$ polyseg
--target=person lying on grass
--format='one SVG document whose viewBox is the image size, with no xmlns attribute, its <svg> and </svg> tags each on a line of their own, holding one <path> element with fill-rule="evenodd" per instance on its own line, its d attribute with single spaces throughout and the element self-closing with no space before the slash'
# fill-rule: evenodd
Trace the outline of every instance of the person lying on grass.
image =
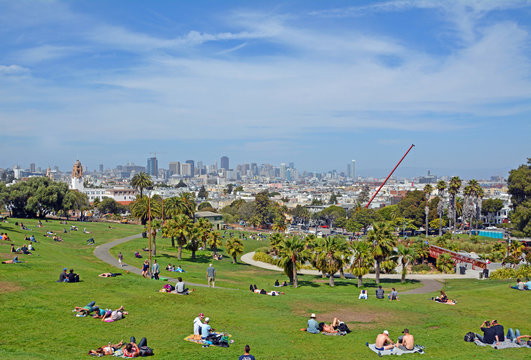
<svg viewBox="0 0 531 360">
<path fill-rule="evenodd" d="M 409 333 L 409 329 L 405 328 L 402 333 L 404 334 L 404 335 L 398 338 L 397 344 L 395 346 L 400 349 L 404 351 L 409 351 L 413 350 L 414 346 L 414 336 Z"/>
<path fill-rule="evenodd" d="M 147 346 L 147 340 L 144 336 L 141 340 L 137 346 L 135 336 L 131 337 L 131 338 L 129 343 L 125 345 L 122 349 L 123 353 L 123 357 L 127 357 L 131 358 L 148 356 L 149 355 L 153 355 L 152 349 Z"/>
<path fill-rule="evenodd" d="M 11 260 L 2 261 L 2 264 L 9 264 L 22 263 L 26 263 L 26 261 L 22 261 L 18 260 L 18 256 L 16 256 Z"/>
<path fill-rule="evenodd" d="M 531 346 L 531 335 L 521 335 L 516 338 L 516 343 L 520 345 L 524 345 Z M 526 339 L 527 339 L 527 341 L 523 340 Z"/>
<path fill-rule="evenodd" d="M 109 315 L 108 311 L 102 318 L 102 322 L 112 322 L 120 320 L 124 318 L 124 315 L 128 315 L 128 312 L 124 311 L 124 309 L 123 304 L 121 307 L 116 310 L 112 311 Z"/>
<path fill-rule="evenodd" d="M 380 351 L 387 350 L 391 350 L 394 348 L 394 344 L 392 340 L 391 340 L 389 336 L 389 332 L 385 329 L 382 333 L 377 335 L 375 343 L 375 349 Z"/>
<path fill-rule="evenodd" d="M 77 306 L 74 308 L 78 315 L 82 315 L 84 316 L 89 315 L 97 309 L 99 309 L 99 307 L 95 305 L 95 301 L 92 301 L 83 307 L 77 307 Z"/>
<path fill-rule="evenodd" d="M 109 341 L 109 345 L 99 347 L 95 350 L 90 350 L 88 354 L 91 355 L 97 356 L 112 355 L 119 349 L 123 346 L 123 338 L 120 342 L 120 343 L 112 345 Z"/>
<path fill-rule="evenodd" d="M 113 273 L 107 272 L 109 273 L 104 273 L 97 275 L 100 277 L 114 277 L 122 275 L 121 273 Z"/>
</svg>

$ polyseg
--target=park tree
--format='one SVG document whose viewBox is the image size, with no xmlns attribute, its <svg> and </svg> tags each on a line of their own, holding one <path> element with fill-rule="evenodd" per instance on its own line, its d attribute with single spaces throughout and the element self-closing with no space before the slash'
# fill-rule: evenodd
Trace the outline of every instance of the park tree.
<svg viewBox="0 0 531 360">
<path fill-rule="evenodd" d="M 202 236 L 204 232 L 204 231 L 200 224 L 196 222 L 189 228 L 188 233 L 188 239 L 187 246 L 186 244 L 187 249 L 191 251 L 191 258 L 193 262 L 196 258 L 196 251 L 198 250 L 200 241 L 202 240 Z"/>
<path fill-rule="evenodd" d="M 448 187 L 448 192 L 450 196 L 449 206 L 450 212 L 449 210 L 450 215 L 449 217 L 451 221 L 452 229 L 452 238 L 455 233 L 457 217 L 458 210 L 457 201 L 457 194 L 458 194 L 462 184 L 462 180 L 459 177 L 455 176 L 451 178 Z"/>
<path fill-rule="evenodd" d="M 206 250 L 207 243 L 209 236 L 212 231 L 212 224 L 208 219 L 204 218 L 199 218 L 196 223 L 198 228 L 201 230 L 201 240 L 203 244 L 203 248 L 205 248 Z"/>
<path fill-rule="evenodd" d="M 312 199 L 311 206 L 319 206 L 324 205 L 322 200 L 318 199 L 314 199 L 316 198 Z"/>
<path fill-rule="evenodd" d="M 329 283 L 332 288 L 334 285 L 334 274 L 341 269 L 344 263 L 343 257 L 345 254 L 346 242 L 343 238 L 337 237 L 324 237 L 326 238 L 321 238 L 317 245 L 316 252 L 316 264 L 318 269 L 325 273 L 329 273 Z"/>
<path fill-rule="evenodd" d="M 178 251 L 178 259 L 181 260 L 182 258 L 182 247 L 186 245 L 188 237 L 192 227 L 193 227 L 193 223 L 189 217 L 183 214 L 179 214 L 172 219 L 167 220 L 162 228 L 163 235 L 172 239 L 172 246 L 175 246 L 173 242 L 175 238 L 177 239 Z"/>
<path fill-rule="evenodd" d="M 334 222 L 339 218 L 345 218 L 346 216 L 346 210 L 340 206 L 332 205 L 328 207 L 317 213 L 319 220 L 324 221 L 327 225 L 332 226 L 333 226 Z"/>
<path fill-rule="evenodd" d="M 436 262 L 436 266 L 438 270 L 444 273 L 449 273 L 453 272 L 455 264 L 450 254 L 446 253 L 439 255 Z"/>
<path fill-rule="evenodd" d="M 423 190 L 423 191 L 425 195 L 425 231 L 426 237 L 428 237 L 429 231 L 429 209 L 430 211 L 429 205 L 429 201 L 432 190 L 433 192 L 433 188 L 430 184 L 426 184 Z"/>
<path fill-rule="evenodd" d="M 210 202 L 207 201 L 200 203 L 197 209 L 199 211 L 206 211 L 217 212 L 215 208 L 214 208 Z"/>
<path fill-rule="evenodd" d="M 161 217 L 161 210 L 162 212 L 160 197 L 157 195 L 149 199 L 148 196 L 139 197 L 134 201 L 130 205 L 131 213 L 135 218 L 140 219 L 142 225 L 146 225 L 149 220 L 149 215 L 151 211 L 151 219 Z M 108 200 L 104 199 L 99 206 L 101 206 Z M 102 207 L 102 209 L 98 208 L 102 213 L 104 208 Z"/>
<path fill-rule="evenodd" d="M 377 222 L 381 221 L 383 219 L 378 212 L 373 209 L 361 208 L 348 217 L 355 223 L 360 224 L 363 230 L 365 230 L 370 226 Z"/>
<path fill-rule="evenodd" d="M 356 202 L 362 206 L 367 203 L 368 203 L 370 194 L 370 190 L 369 186 L 365 185 L 364 184 Z"/>
<path fill-rule="evenodd" d="M 197 205 L 195 201 L 195 195 L 189 192 L 185 192 L 181 194 L 179 198 L 182 204 L 182 213 L 186 215 L 193 221 L 195 217 L 196 207 Z"/>
<path fill-rule="evenodd" d="M 341 194 L 337 193 L 339 194 L 332 193 L 331 195 L 328 203 L 331 205 L 336 205 L 338 202 L 338 200 L 341 196 Z"/>
<path fill-rule="evenodd" d="M 81 192 L 73 190 L 68 190 L 63 199 L 62 210 L 64 210 L 68 220 L 69 211 L 75 211 L 77 210 L 81 211 L 87 209 L 89 206 L 88 198 L 87 195 Z"/>
<path fill-rule="evenodd" d="M 482 214 L 487 218 L 487 222 L 488 224 L 492 224 L 493 223 L 493 219 L 496 213 L 502 209 L 504 205 L 504 203 L 502 199 L 485 199 L 482 203 Z"/>
<path fill-rule="evenodd" d="M 293 218 L 296 223 L 304 223 L 304 224 L 308 223 L 311 217 L 311 215 L 308 209 L 300 205 L 297 205 L 291 212 L 291 214 Z"/>
<path fill-rule="evenodd" d="M 232 259 L 233 264 L 237 264 L 237 256 L 241 255 L 244 251 L 244 247 L 243 243 L 240 239 L 236 238 L 230 238 L 226 241 L 225 246 L 225 250 L 227 251 L 228 255 L 232 257 L 233 261 Z"/>
<path fill-rule="evenodd" d="M 424 210 L 427 205 L 425 192 L 418 190 L 409 191 L 406 195 L 397 205 L 400 217 L 405 218 L 411 220 L 416 227 L 423 226 L 425 217 L 425 210 Z"/>
<path fill-rule="evenodd" d="M 144 197 L 143 196 L 143 191 L 144 189 L 152 187 L 153 185 L 150 175 L 149 175 L 145 172 L 140 172 L 137 174 L 135 174 L 131 180 L 131 186 L 139 190 L 140 194 L 140 198 Z"/>
<path fill-rule="evenodd" d="M 375 276 L 376 284 L 379 284 L 380 280 L 380 275 L 381 265 L 384 261 L 388 260 L 392 253 L 393 253 L 393 249 L 396 244 L 396 238 L 389 227 L 384 224 L 374 224 L 374 229 L 368 232 L 368 239 L 372 244 L 372 253 L 376 263 Z"/>
<path fill-rule="evenodd" d="M 222 242 L 221 237 L 219 233 L 215 231 L 211 231 L 207 233 L 208 235 L 208 239 L 207 239 L 209 247 L 213 250 L 213 255 L 217 255 L 217 250 L 221 245 L 222 247 Z"/>
<path fill-rule="evenodd" d="M 199 199 L 207 199 L 208 197 L 208 191 L 206 189 L 204 185 L 203 184 L 198 192 L 197 197 Z"/>
<path fill-rule="evenodd" d="M 102 214 L 119 214 L 123 208 L 123 207 L 112 198 L 106 197 L 104 197 L 100 202 L 97 207 L 98 211 Z"/>
<path fill-rule="evenodd" d="M 416 251 L 415 247 L 408 247 L 402 244 L 398 244 L 396 254 L 398 258 L 401 263 L 402 268 L 401 275 L 401 283 L 404 283 L 406 278 L 407 272 L 407 266 L 412 263 L 417 259 L 418 255 Z"/>
<path fill-rule="evenodd" d="M 374 258 L 372 254 L 372 244 L 367 241 L 357 241 L 352 243 L 351 247 L 352 253 L 351 257 L 352 261 L 350 270 L 353 275 L 357 277 L 358 281 L 357 286 L 360 287 L 362 286 L 362 277 L 370 272 L 370 271 L 374 266 Z"/>
<path fill-rule="evenodd" d="M 226 189 L 224 189 L 224 193 L 229 195 L 232 194 L 234 186 L 232 183 L 231 183 L 226 186 Z"/>
<path fill-rule="evenodd" d="M 305 244 L 303 240 L 297 236 L 291 236 L 284 239 L 279 245 L 280 263 L 286 273 L 289 274 L 289 270 L 291 270 L 291 276 L 288 275 L 293 284 L 294 289 L 298 287 L 297 267 L 309 258 L 309 254 L 305 248 Z"/>
<path fill-rule="evenodd" d="M 444 180 L 440 180 L 437 184 L 436 188 L 437 188 L 438 203 L 437 206 L 437 212 L 439 219 L 439 236 L 442 236 L 442 217 L 444 214 L 444 210 L 445 208 L 444 203 L 444 199 L 446 187 L 446 183 Z"/>
<path fill-rule="evenodd" d="M 508 181 L 508 189 L 514 209 L 511 215 L 511 221 L 514 228 L 513 235 L 519 237 L 531 236 L 531 158 L 528 158 L 527 165 L 522 165 L 515 169 L 510 171 Z"/>
</svg>

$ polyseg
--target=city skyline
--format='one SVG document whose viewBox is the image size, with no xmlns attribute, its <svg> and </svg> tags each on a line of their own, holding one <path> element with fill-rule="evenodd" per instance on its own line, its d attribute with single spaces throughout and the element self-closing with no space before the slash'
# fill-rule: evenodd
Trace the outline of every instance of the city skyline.
<svg viewBox="0 0 531 360">
<path fill-rule="evenodd" d="M 507 176 L 508 170 L 526 162 L 531 153 L 529 117 L 531 113 L 531 5 L 526 1 L 485 2 L 369 1 L 324 3 L 315 1 L 265 2 L 195 3 L 123 1 L 30 1 L 0 1 L 0 44 L 0 124 L 3 130 L 0 152 L 10 155 L 0 159 L 0 168 L 9 168 L 13 165 L 68 168 L 77 158 L 92 170 L 104 163 L 106 168 L 131 162 L 145 166 L 150 153 L 157 153 L 159 167 L 167 168 L 169 162 L 192 160 L 210 164 L 227 154 L 232 164 L 295 162 L 300 170 L 346 172 L 346 164 L 356 158 L 356 175 L 384 177 L 413 142 L 416 146 L 395 174 L 400 177 L 432 173 L 470 177 Z"/>
</svg>

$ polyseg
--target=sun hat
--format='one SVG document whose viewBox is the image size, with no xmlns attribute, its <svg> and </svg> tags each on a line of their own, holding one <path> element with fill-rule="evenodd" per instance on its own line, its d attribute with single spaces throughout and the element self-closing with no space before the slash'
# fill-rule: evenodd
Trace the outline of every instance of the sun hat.
<svg viewBox="0 0 531 360">
<path fill-rule="evenodd" d="M 386 329 L 385 331 L 384 329 L 383 334 L 389 335 L 389 333 Z"/>
<path fill-rule="evenodd" d="M 203 318 L 204 316 L 203 312 L 202 314 L 201 312 L 199 315 L 200 318 Z"/>
<path fill-rule="evenodd" d="M 316 317 L 315 313 L 312 313 L 311 316 L 311 318 L 315 318 Z"/>
<path fill-rule="evenodd" d="M 207 317 L 206 319 L 205 317 L 205 322 L 208 323 L 210 319 Z"/>
</svg>

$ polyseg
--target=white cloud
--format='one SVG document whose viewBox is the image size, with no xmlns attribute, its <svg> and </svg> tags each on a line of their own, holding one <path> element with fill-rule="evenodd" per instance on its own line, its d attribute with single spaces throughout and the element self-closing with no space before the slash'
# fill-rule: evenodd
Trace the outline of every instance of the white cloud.
<svg viewBox="0 0 531 360">
<path fill-rule="evenodd" d="M 0 65 L 0 75 L 16 75 L 25 74 L 29 73 L 30 69 L 17 65 Z"/>
</svg>

